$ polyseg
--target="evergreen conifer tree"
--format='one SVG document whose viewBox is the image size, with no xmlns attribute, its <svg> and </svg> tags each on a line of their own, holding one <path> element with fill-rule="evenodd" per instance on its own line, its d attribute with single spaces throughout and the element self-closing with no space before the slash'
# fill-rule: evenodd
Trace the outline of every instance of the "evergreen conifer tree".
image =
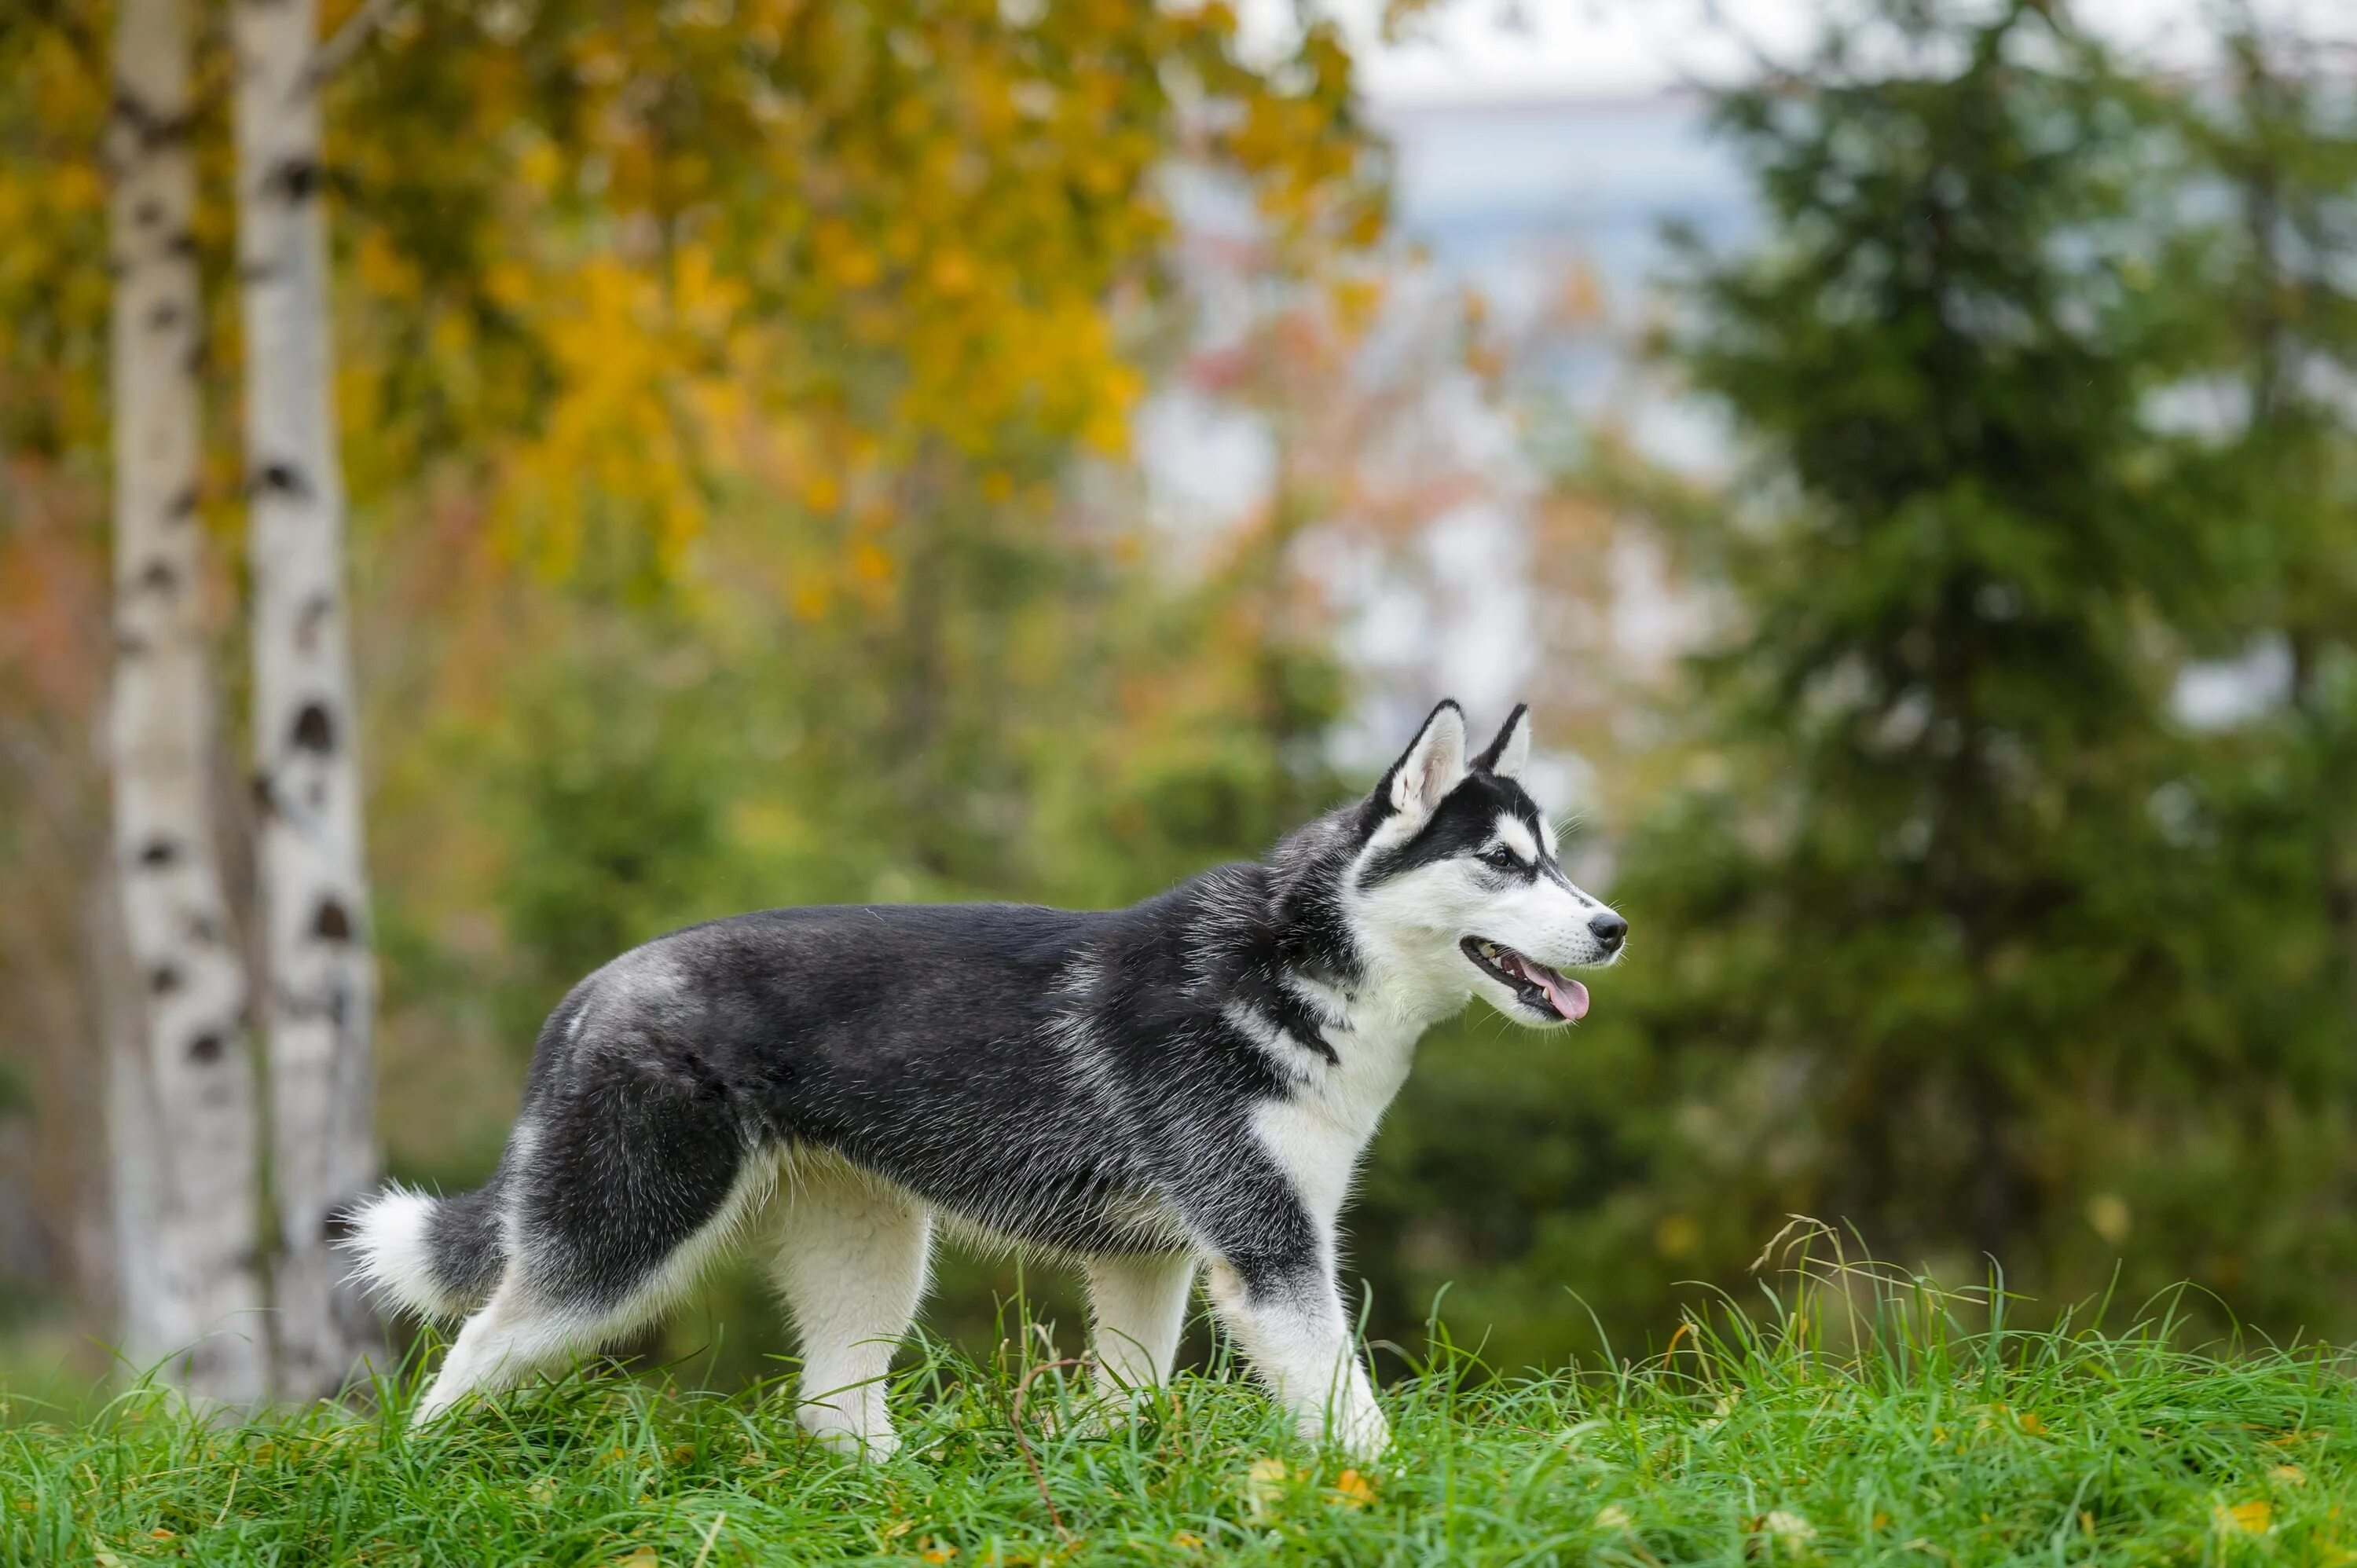
<svg viewBox="0 0 2357 1568">
<path fill-rule="evenodd" d="M 1689 317 L 1669 345 L 1673 360 L 1729 413 L 1761 474 L 1687 539 L 1724 585 L 1727 639 L 1705 660 L 1693 777 L 1633 843 L 1620 897 L 1663 950 L 1643 1024 L 1768 1176 L 1717 1212 L 1729 1256 L 1796 1209 L 1851 1221 L 1896 1256 L 1986 1253 L 2019 1269 L 2061 1225 L 2084 1225 L 2071 1150 L 2111 1083 L 2172 1043 L 2199 908 L 2159 914 L 2181 864 L 2148 801 L 2176 759 L 2147 615 L 2186 586 L 2191 531 L 2160 493 L 2144 404 L 2171 366 L 2136 220 L 2152 211 L 2150 123 L 2133 87 L 2049 5 L 1961 6 L 1885 0 L 1827 36 L 1803 70 L 1726 94 L 1716 118 L 1752 169 L 1770 234 L 1744 255 L 1690 254 Z"/>
</svg>

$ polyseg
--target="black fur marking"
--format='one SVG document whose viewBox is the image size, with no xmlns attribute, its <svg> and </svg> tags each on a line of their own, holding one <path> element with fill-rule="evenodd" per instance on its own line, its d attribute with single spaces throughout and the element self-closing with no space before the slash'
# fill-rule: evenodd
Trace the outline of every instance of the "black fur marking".
<svg viewBox="0 0 2357 1568">
<path fill-rule="evenodd" d="M 150 867 L 163 867 L 174 864 L 179 856 L 180 847 L 177 842 L 169 839 L 156 838 L 149 841 L 140 848 L 137 858 L 141 865 Z"/>
<path fill-rule="evenodd" d="M 1473 760 L 1472 767 L 1478 771 L 1490 772 L 1495 769 L 1518 725 L 1523 722 L 1528 712 L 1527 703 L 1517 703 L 1489 746 Z"/>
<path fill-rule="evenodd" d="M 478 1190 L 438 1200 L 429 1213 L 425 1229 L 426 1243 L 436 1274 L 447 1291 L 459 1299 L 479 1303 L 496 1285 L 504 1260 L 500 1214 L 501 1178 L 496 1174 L 491 1183 Z"/>
<path fill-rule="evenodd" d="M 207 1032 L 195 1037 L 188 1046 L 188 1056 L 190 1060 L 202 1065 L 210 1065 L 219 1061 L 225 1052 L 225 1042 L 218 1033 Z"/>
</svg>

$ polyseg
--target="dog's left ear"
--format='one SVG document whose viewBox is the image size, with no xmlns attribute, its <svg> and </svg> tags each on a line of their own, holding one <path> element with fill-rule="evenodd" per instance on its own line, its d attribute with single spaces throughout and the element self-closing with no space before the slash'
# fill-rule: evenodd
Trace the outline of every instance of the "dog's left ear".
<svg viewBox="0 0 2357 1568">
<path fill-rule="evenodd" d="M 1443 700 L 1430 714 L 1414 741 L 1388 772 L 1375 792 L 1375 802 L 1388 814 L 1421 822 L 1467 775 L 1465 727 L 1461 710 L 1453 700 Z"/>
<path fill-rule="evenodd" d="M 1530 749 L 1531 725 L 1527 703 L 1518 703 L 1489 746 L 1475 760 L 1475 768 L 1509 779 L 1518 779 L 1527 761 Z"/>
</svg>

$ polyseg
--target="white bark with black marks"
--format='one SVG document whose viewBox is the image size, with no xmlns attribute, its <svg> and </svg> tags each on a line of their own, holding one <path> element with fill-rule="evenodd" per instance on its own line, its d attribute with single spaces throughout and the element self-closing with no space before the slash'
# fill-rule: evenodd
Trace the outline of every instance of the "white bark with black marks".
<svg viewBox="0 0 2357 1568">
<path fill-rule="evenodd" d="M 113 851 L 123 929 L 136 983 L 135 1007 L 110 1050 L 108 1114 L 124 1354 L 142 1369 L 169 1355 L 165 1374 L 199 1398 L 247 1403 L 264 1391 L 265 1347 L 258 1261 L 258 1133 L 253 1068 L 245 1031 L 246 978 L 221 877 L 210 794 L 219 707 L 200 604 L 204 540 L 199 515 L 201 299 L 191 227 L 197 184 L 188 135 L 190 54 L 186 0 L 119 0 L 114 96 L 104 147 L 112 178 L 114 658 L 108 734 L 113 788 Z"/>
<path fill-rule="evenodd" d="M 275 1277 L 277 1392 L 295 1399 L 333 1394 L 382 1337 L 373 1312 L 345 1279 L 349 1262 L 334 1247 L 344 1210 L 375 1184 L 371 1036 L 374 990 L 364 874 L 353 679 L 344 581 L 344 503 L 334 424 L 314 0 L 234 0 L 239 278 L 246 361 L 246 481 L 249 503 L 257 831 L 266 976 L 260 1010 L 271 1077 L 273 1177 L 281 1249 Z"/>
</svg>

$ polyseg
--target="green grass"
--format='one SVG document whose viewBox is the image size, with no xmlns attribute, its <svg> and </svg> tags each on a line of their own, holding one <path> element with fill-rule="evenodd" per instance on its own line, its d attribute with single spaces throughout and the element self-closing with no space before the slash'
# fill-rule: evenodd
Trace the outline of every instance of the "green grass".
<svg viewBox="0 0 2357 1568">
<path fill-rule="evenodd" d="M 2179 1346 L 2164 1314 L 2130 1327 L 2008 1331 L 1986 1292 L 1963 1296 L 1888 1273 L 1846 1267 L 1803 1275 L 1797 1291 L 1747 1316 L 1729 1306 L 1681 1324 L 1667 1354 L 1601 1371 L 1500 1378 L 1447 1343 L 1385 1389 L 1398 1446 L 1371 1477 L 1296 1443 L 1254 1389 L 1222 1371 L 1183 1378 L 1137 1418 L 1105 1428 L 1064 1369 L 1033 1369 L 1017 1433 L 1016 1376 L 931 1348 L 897 1378 L 904 1453 L 882 1466 L 842 1462 L 799 1437 L 780 1383 L 721 1396 L 611 1375 L 576 1375 L 414 1434 L 399 1420 L 415 1382 L 388 1383 L 373 1413 L 313 1408 L 232 1426 L 196 1422 L 154 1393 L 128 1393 L 92 1421 L 51 1423 L 20 1406 L 0 1434 L 0 1557 L 11 1563 L 706 1564 L 832 1562 L 1634 1563 L 2357 1563 L 2357 1396 L 2345 1359 L 2327 1351 Z"/>
</svg>

